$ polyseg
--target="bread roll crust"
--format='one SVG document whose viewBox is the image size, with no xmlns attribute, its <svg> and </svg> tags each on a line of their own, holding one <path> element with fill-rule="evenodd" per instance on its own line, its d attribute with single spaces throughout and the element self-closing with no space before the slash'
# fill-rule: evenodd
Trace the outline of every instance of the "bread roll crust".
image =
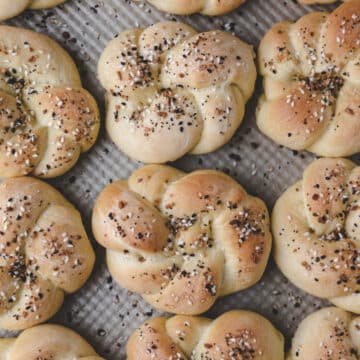
<svg viewBox="0 0 360 360">
<path fill-rule="evenodd" d="M 80 214 L 63 196 L 48 184 L 30 177 L 20 177 L 5 181 L 0 184 L 0 216 L 1 220 L 0 228 L 0 328 L 11 330 L 25 329 L 45 321 L 56 313 L 62 304 L 65 293 L 72 293 L 76 291 L 83 285 L 90 275 L 95 261 L 95 255 L 82 223 Z"/>
<path fill-rule="evenodd" d="M 250 46 L 226 32 L 216 31 L 197 33 L 193 28 L 178 22 L 160 22 L 146 29 L 136 29 L 125 31 L 109 43 L 101 56 L 98 66 L 99 79 L 106 90 L 107 107 L 106 124 L 109 135 L 118 147 L 130 157 L 145 163 L 162 163 L 175 160 L 187 153 L 199 154 L 208 153 L 217 149 L 229 141 L 242 122 L 246 103 L 254 91 L 256 76 L 253 51 Z"/>
<path fill-rule="evenodd" d="M 107 264 L 112 275 L 121 285 L 130 290 L 139 293 L 153 306 L 169 312 L 185 314 L 199 314 L 210 308 L 217 298 L 249 287 L 256 283 L 263 274 L 268 259 L 271 246 L 271 235 L 269 229 L 269 219 L 266 207 L 260 199 L 251 196 L 235 181 L 221 172 L 207 170 L 197 171 L 187 174 L 167 166 L 157 165 L 149 165 L 135 171 L 129 179 L 116 182 L 106 187 L 97 199 L 94 210 L 92 225 L 96 240 L 107 249 Z"/>
<path fill-rule="evenodd" d="M 284 340 L 282 334 L 278 332 L 268 320 L 253 312 L 238 310 L 232 310 L 212 321 L 206 318 L 180 315 L 169 318 L 154 318 L 147 321 L 130 336 L 127 346 L 127 360 L 136 360 L 165 359 L 198 360 L 208 359 L 215 360 L 248 359 L 284 360 Z"/>
<path fill-rule="evenodd" d="M 359 126 L 360 110 L 360 20 L 360 0 L 348 0 L 331 13 L 316 12 L 305 15 L 295 23 L 285 21 L 277 24 L 270 29 L 261 42 L 259 50 L 260 73 L 264 76 L 264 94 L 259 101 L 257 112 L 257 124 L 261 131 L 276 142 L 295 150 L 307 150 L 321 156 L 349 156 L 360 151 L 360 130 Z"/>
<path fill-rule="evenodd" d="M 16 338 L 0 339 L 0 360 L 15 360 L 60 359 L 71 358 L 81 360 L 103 360 L 96 353 L 92 347 L 79 335 L 75 332 L 62 326 L 61 325 L 40 325 L 24 331 Z"/>
<path fill-rule="evenodd" d="M 360 167 L 347 159 L 323 158 L 312 162 L 306 169 L 301 180 L 287 190 L 279 199 L 274 208 L 272 218 L 272 227 L 274 239 L 274 254 L 275 260 L 280 269 L 294 284 L 315 296 L 328 299 L 341 308 L 360 314 L 360 266 L 359 241 L 360 237 L 358 220 L 359 216 L 360 174 Z"/>
<path fill-rule="evenodd" d="M 0 105 L 0 171 L 2 177 L 12 177 L 30 174 L 40 177 L 48 178 L 62 175 L 70 169 L 76 162 L 81 153 L 87 151 L 95 143 L 98 133 L 100 124 L 98 107 L 94 99 L 82 86 L 77 68 L 70 56 L 53 40 L 41 34 L 26 29 L 4 26 L 0 26 Z"/>
<path fill-rule="evenodd" d="M 287 360 L 306 360 L 333 359 L 356 360 L 360 351 L 360 317 L 356 317 L 349 313 L 341 309 L 334 307 L 328 307 L 320 310 L 308 316 L 302 321 L 297 330 L 292 341 L 292 346 Z"/>
<path fill-rule="evenodd" d="M 148 2 L 162 11 L 174 14 L 183 15 L 188 15 L 196 13 L 200 13 L 204 15 L 212 16 L 216 16 L 225 14 L 230 12 L 234 10 L 245 2 L 245 0 L 181 0 L 174 0 L 170 1 L 166 0 L 148 0 Z"/>
<path fill-rule="evenodd" d="M 52 7 L 61 4 L 67 0 L 11 0 L 13 1 L 5 0 L 0 0 L 0 21 L 6 20 L 18 15 L 27 9 L 43 9 Z"/>
</svg>

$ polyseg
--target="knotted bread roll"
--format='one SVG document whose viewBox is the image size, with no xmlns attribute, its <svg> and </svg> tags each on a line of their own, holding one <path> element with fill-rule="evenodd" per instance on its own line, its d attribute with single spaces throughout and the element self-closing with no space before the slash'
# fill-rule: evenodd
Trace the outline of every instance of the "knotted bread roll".
<svg viewBox="0 0 360 360">
<path fill-rule="evenodd" d="M 287 360 L 318 360 L 322 359 L 345 360 L 357 360 L 360 352 L 360 317 L 355 317 L 343 310 L 335 307 L 331 307 L 322 309 L 310 315 L 302 321 L 297 330 L 292 341 L 292 346 Z"/>
<path fill-rule="evenodd" d="M 57 312 L 63 303 L 64 293 L 72 293 L 78 290 L 85 282 L 91 273 L 95 258 L 94 253 L 82 223 L 80 214 L 63 196 L 48 184 L 30 177 L 21 177 L 8 180 L 0 184 L 0 329 L 24 329 L 45 321 Z"/>
<path fill-rule="evenodd" d="M 40 325 L 24 331 L 16 338 L 0 339 L 0 360 L 50 360 L 54 359 L 61 360 L 69 359 L 84 360 L 103 360 L 96 353 L 92 347 L 79 335 L 73 331 L 64 327 L 57 325 Z"/>
<path fill-rule="evenodd" d="M 345 159 L 323 158 L 314 162 L 307 167 L 301 180 L 287 190 L 280 198 L 274 207 L 272 219 L 272 228 L 275 241 L 274 246 L 274 254 L 276 262 L 284 274 L 297 286 L 315 296 L 328 299 L 341 308 L 360 314 L 360 190 L 360 168 L 350 161 Z"/>
<path fill-rule="evenodd" d="M 81 152 L 87 151 L 94 143 L 97 137 L 99 129 L 99 113 L 97 105 L 92 96 L 82 87 L 78 71 L 74 63 L 67 53 L 53 40 L 41 34 L 24 29 L 5 26 L 0 26 L 0 169 L 1 177 L 9 177 L 25 175 L 30 173 L 40 177 L 52 177 L 62 175 L 76 163 Z"/>
<path fill-rule="evenodd" d="M 187 15 L 195 13 L 200 13 L 205 15 L 214 16 L 221 15 L 230 12 L 234 10 L 246 1 L 244 0 L 199 0 L 195 1 L 191 0 L 147 0 L 148 2 L 162 11 L 182 15 Z M 141 0 L 134 0 L 139 1 Z"/>
<path fill-rule="evenodd" d="M 228 142 L 242 122 L 246 102 L 253 93 L 256 75 L 252 48 L 237 38 L 225 32 L 215 31 L 199 34 L 189 26 L 176 22 L 162 22 L 145 29 L 135 29 L 123 32 L 110 43 L 102 54 L 98 68 L 99 78 L 107 92 L 107 129 L 112 139 L 120 149 L 132 158 L 147 163 L 162 163 L 178 159 L 186 153 L 201 154 L 213 151 Z"/>
<path fill-rule="evenodd" d="M 142 326 L 133 333 L 127 344 L 127 360 L 136 360 L 165 359 L 194 360 L 218 360 L 247 359 L 256 360 L 260 359 L 273 360 L 284 360 L 284 340 L 282 334 L 276 330 L 268 320 L 258 314 L 248 311 L 234 310 L 224 314 L 213 321 L 207 318 L 178 315 L 171 318 L 154 318 L 145 322 Z"/>
<path fill-rule="evenodd" d="M 321 156 L 346 156 L 360 152 L 360 0 L 350 0 L 342 4 L 332 14 L 317 12 L 306 15 L 295 23 L 283 22 L 276 25 L 266 34 L 259 47 L 260 70 L 264 78 L 264 86 L 265 94 L 260 100 L 257 113 L 257 122 L 260 130 L 276 142 L 295 150 L 307 150 Z"/>
<path fill-rule="evenodd" d="M 2 21 L 18 15 L 27 9 L 43 9 L 52 7 L 61 4 L 66 0 L 0 0 L 0 21 Z"/>
<path fill-rule="evenodd" d="M 93 230 L 96 240 L 107 249 L 107 264 L 112 275 L 120 284 L 131 291 L 139 293 L 152 305 L 163 310 L 180 314 L 199 314 L 209 309 L 217 298 L 249 287 L 257 282 L 263 274 L 268 258 L 271 246 L 268 212 L 263 202 L 257 198 L 248 195 L 244 189 L 235 181 L 221 172 L 207 170 L 197 171 L 187 174 L 170 167 L 158 165 L 149 165 L 138 170 L 127 180 L 118 181 L 106 187 L 97 199 L 93 215 Z"/>
</svg>

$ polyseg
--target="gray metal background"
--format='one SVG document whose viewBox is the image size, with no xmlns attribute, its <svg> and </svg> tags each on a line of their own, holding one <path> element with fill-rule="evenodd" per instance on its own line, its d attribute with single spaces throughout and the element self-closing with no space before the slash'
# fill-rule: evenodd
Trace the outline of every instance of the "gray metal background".
<svg viewBox="0 0 360 360">
<path fill-rule="evenodd" d="M 158 21 L 173 19 L 180 20 L 193 26 L 200 31 L 215 29 L 229 30 L 256 48 L 265 32 L 276 22 L 286 19 L 295 19 L 312 10 L 331 10 L 335 6 L 301 6 L 294 0 L 248 0 L 245 5 L 229 15 L 215 18 L 210 18 L 198 15 L 183 17 L 166 15 L 145 4 L 133 3 L 126 0 L 69 0 L 63 5 L 49 10 L 26 12 L 7 23 L 25 27 L 47 34 L 55 39 L 73 56 L 79 67 L 85 87 L 97 98 L 104 116 L 104 92 L 97 79 L 96 72 L 97 61 L 108 41 L 121 31 L 138 26 L 144 27 Z M 229 174 L 237 180 L 251 193 L 264 199 L 270 209 L 283 191 L 300 177 L 304 168 L 314 157 L 307 153 L 298 153 L 280 147 L 260 134 L 256 127 L 254 113 L 262 82 L 258 81 L 256 93 L 248 104 L 245 121 L 231 142 L 217 152 L 204 156 L 187 156 L 172 165 L 187 171 L 202 168 L 219 169 Z M 131 332 L 150 316 L 160 315 L 137 295 L 129 293 L 113 282 L 106 269 L 104 251 L 93 241 L 97 254 L 96 266 L 88 283 L 77 293 L 67 297 L 63 309 L 50 321 L 65 325 L 79 332 L 108 360 L 124 359 L 126 341 Z M 228 310 L 238 308 L 255 310 L 270 319 L 287 338 L 287 344 L 301 319 L 325 303 L 306 294 L 291 285 L 280 273 L 271 260 L 262 281 L 252 288 L 218 300 L 206 315 L 214 317 Z M 74 169 L 64 176 L 50 182 L 78 207 L 82 214 L 89 236 L 92 209 L 99 192 L 112 180 L 126 177 L 141 164 L 130 160 L 113 145 L 103 127 L 98 141 L 91 151 L 83 156 Z M 0 332 L 4 337 L 11 334 Z"/>
</svg>

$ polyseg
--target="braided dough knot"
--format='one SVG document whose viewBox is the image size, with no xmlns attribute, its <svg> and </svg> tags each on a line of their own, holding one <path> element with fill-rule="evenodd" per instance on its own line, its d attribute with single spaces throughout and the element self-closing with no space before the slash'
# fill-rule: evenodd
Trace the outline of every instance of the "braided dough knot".
<svg viewBox="0 0 360 360">
<path fill-rule="evenodd" d="M 52 7 L 61 4 L 66 0 L 0 0 L 0 22 L 10 18 L 18 15 L 27 9 L 42 9 Z"/>
<path fill-rule="evenodd" d="M 349 313 L 339 308 L 331 307 L 322 309 L 310 315 L 302 321 L 297 330 L 292 341 L 292 347 L 287 360 L 303 360 L 332 359 L 357 360 L 360 349 L 360 317 L 356 317 Z"/>
<path fill-rule="evenodd" d="M 171 318 L 156 318 L 146 321 L 140 328 L 136 330 L 130 338 L 127 345 L 127 360 L 148 360 L 152 359 L 203 360 L 209 359 L 214 360 L 247 359 L 256 360 L 260 359 L 273 360 L 284 360 L 284 340 L 282 334 L 278 332 L 268 320 L 257 314 L 247 311 L 235 310 L 224 314 L 213 321 L 207 318 L 177 315 Z"/>
<path fill-rule="evenodd" d="M 148 2 L 158 8 L 159 10 L 175 14 L 186 15 L 196 13 L 201 13 L 205 15 L 213 16 L 220 15 L 230 12 L 238 7 L 246 1 L 244 0 L 199 0 L 195 1 L 191 0 L 174 0 L 170 1 L 166 0 L 148 0 Z"/>
<path fill-rule="evenodd" d="M 89 360 L 103 360 L 96 353 L 92 347 L 79 335 L 73 331 L 64 327 L 56 325 L 42 325 L 23 331 L 18 338 L 0 339 L 0 360 L 12 360 L 35 359 L 39 360 L 54 359 L 66 359 Z"/>
<path fill-rule="evenodd" d="M 332 14 L 317 12 L 306 15 L 295 23 L 283 22 L 276 25 L 266 34 L 260 45 L 259 53 L 261 73 L 264 77 L 264 86 L 265 94 L 259 102 L 257 121 L 261 131 L 278 143 L 296 150 L 307 150 L 322 156 L 346 156 L 360 152 L 360 0 L 350 0 L 341 5 Z"/>
<path fill-rule="evenodd" d="M 2 178 L 25 175 L 30 173 L 42 177 L 52 177 L 61 175 L 70 169 L 76 162 L 81 152 L 87 151 L 95 142 L 99 129 L 99 115 L 96 102 L 88 92 L 82 87 L 77 69 L 71 58 L 61 47 L 48 37 L 24 29 L 1 26 L 0 31 L 0 169 Z"/>
<path fill-rule="evenodd" d="M 141 294 L 149 303 L 158 308 L 175 313 L 198 314 L 208 310 L 218 297 L 244 289 L 256 283 L 262 275 L 267 262 L 271 246 L 271 236 L 269 230 L 269 219 L 266 207 L 262 201 L 247 194 L 241 186 L 225 174 L 214 171 L 197 171 L 187 175 L 171 167 L 152 165 L 137 170 L 127 181 L 120 181 L 110 185 L 102 192 L 96 203 L 93 216 L 93 229 L 96 239 L 107 248 L 107 260 L 109 269 L 116 280 L 127 289 Z"/>
<path fill-rule="evenodd" d="M 360 313 L 360 225 L 359 221 L 360 211 L 360 168 L 350 161 L 345 159 L 337 159 L 323 158 L 312 163 L 304 172 L 303 179 L 287 190 L 280 198 L 275 206 L 273 214 L 273 231 L 275 239 L 275 259 L 280 268 L 293 283 L 308 292 L 316 296 L 328 299 L 340 307 L 356 313 Z"/>
<path fill-rule="evenodd" d="M 24 177 L 8 180 L 0 184 L 0 329 L 24 329 L 45 321 L 57 312 L 63 302 L 64 293 L 72 293 L 78 290 L 85 282 L 89 276 L 93 267 L 95 256 L 83 226 L 79 212 L 54 189 L 45 183 L 29 177 Z"/>
<path fill-rule="evenodd" d="M 246 102 L 253 93 L 256 76 L 256 70 L 251 47 L 232 35 L 219 31 L 197 34 L 195 30 L 184 24 L 173 22 L 164 22 L 152 26 L 144 30 L 136 29 L 123 32 L 108 45 L 101 57 L 98 68 L 100 79 L 107 92 L 107 128 L 110 135 L 119 148 L 131 157 L 146 163 L 161 163 L 177 159 L 189 152 L 196 154 L 211 152 L 223 145 L 231 138 L 242 121 Z"/>
</svg>

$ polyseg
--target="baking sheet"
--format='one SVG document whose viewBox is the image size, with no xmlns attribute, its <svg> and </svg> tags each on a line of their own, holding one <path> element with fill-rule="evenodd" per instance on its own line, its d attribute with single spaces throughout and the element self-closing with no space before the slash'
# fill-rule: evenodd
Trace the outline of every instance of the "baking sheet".
<svg viewBox="0 0 360 360">
<path fill-rule="evenodd" d="M 335 6 L 301 6 L 293 0 L 248 0 L 246 4 L 229 15 L 213 18 L 196 15 L 189 17 L 168 15 L 157 11 L 151 6 L 126 0 L 68 0 L 63 6 L 43 11 L 29 11 L 8 22 L 12 25 L 21 26 L 45 33 L 56 39 L 73 57 L 79 66 L 85 87 L 97 98 L 104 116 L 104 92 L 96 77 L 97 60 L 106 45 L 118 32 L 138 26 L 144 27 L 158 21 L 173 19 L 180 20 L 193 26 L 200 31 L 220 29 L 229 31 L 256 47 L 264 34 L 275 22 L 287 19 L 295 19 L 312 10 L 331 10 Z M 105 264 L 105 251 L 93 241 L 97 256 L 96 266 L 88 283 L 77 293 L 67 297 L 61 311 L 50 321 L 73 328 L 86 338 L 102 356 L 110 360 L 125 359 L 125 347 L 128 336 L 148 317 L 162 314 L 143 302 L 140 296 L 128 292 L 112 281 Z M 270 210 L 275 201 L 286 188 L 300 178 L 303 170 L 314 157 L 307 153 L 299 153 L 280 147 L 260 134 L 256 128 L 254 111 L 261 88 L 261 79 L 255 95 L 248 104 L 245 121 L 231 142 L 217 152 L 204 156 L 186 156 L 172 165 L 188 172 L 200 168 L 219 169 L 229 174 L 242 184 L 249 192 L 264 199 Z M 267 317 L 287 337 L 287 344 L 301 319 L 326 303 L 307 295 L 290 284 L 270 261 L 263 279 L 253 288 L 219 299 L 207 315 L 213 318 L 228 310 L 238 308 L 254 310 Z M 88 233 L 91 237 L 91 213 L 95 200 L 99 193 L 110 181 L 126 177 L 142 164 L 130 160 L 115 147 L 107 136 L 103 125 L 98 142 L 89 153 L 83 155 L 75 168 L 65 175 L 50 182 L 81 210 Z M 0 336 L 9 336 L 10 333 L 0 332 Z"/>
</svg>

